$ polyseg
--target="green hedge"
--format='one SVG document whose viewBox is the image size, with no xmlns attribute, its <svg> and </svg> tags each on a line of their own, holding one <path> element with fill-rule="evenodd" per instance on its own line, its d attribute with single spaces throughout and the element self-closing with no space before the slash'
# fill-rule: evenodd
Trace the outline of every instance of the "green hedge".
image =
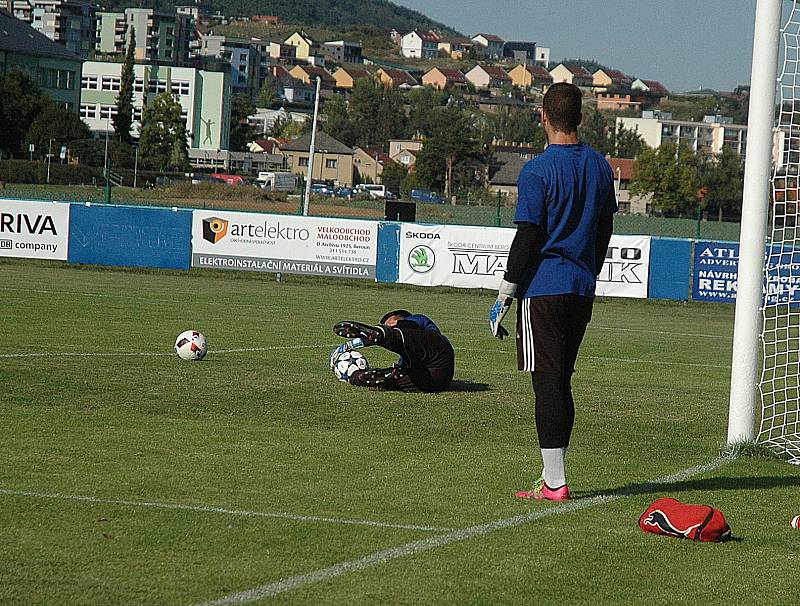
<svg viewBox="0 0 800 606">
<path fill-rule="evenodd" d="M 0 181 L 11 183 L 43 184 L 47 183 L 47 162 L 23 160 L 0 160 Z M 79 165 L 61 164 L 59 160 L 51 161 L 50 172 L 50 184 L 73 185 L 100 184 L 104 182 L 101 168 Z"/>
</svg>

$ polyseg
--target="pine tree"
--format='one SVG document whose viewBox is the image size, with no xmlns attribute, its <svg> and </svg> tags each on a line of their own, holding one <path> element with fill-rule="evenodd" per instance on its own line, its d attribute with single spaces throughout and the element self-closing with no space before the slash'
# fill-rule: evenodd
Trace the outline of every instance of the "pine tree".
<svg viewBox="0 0 800 606">
<path fill-rule="evenodd" d="M 121 72 L 121 79 L 120 90 L 117 99 L 117 114 L 113 118 L 115 137 L 118 141 L 128 144 L 132 143 L 131 129 L 133 118 L 134 61 L 135 45 L 135 30 L 132 25 L 124 63 Z"/>
</svg>

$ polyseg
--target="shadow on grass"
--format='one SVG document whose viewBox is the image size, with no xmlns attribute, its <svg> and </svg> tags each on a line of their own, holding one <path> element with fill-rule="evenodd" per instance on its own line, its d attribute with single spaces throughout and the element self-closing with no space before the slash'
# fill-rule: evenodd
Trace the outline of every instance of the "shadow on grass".
<svg viewBox="0 0 800 606">
<path fill-rule="evenodd" d="M 777 488 L 800 486 L 800 476 L 742 477 L 729 477 L 723 476 L 710 478 L 663 483 L 652 482 L 631 484 L 613 489 L 598 491 L 575 492 L 574 497 L 579 498 L 588 498 L 600 496 L 628 496 L 640 494 L 661 493 L 669 493 L 691 491 L 740 490 L 765 490 Z"/>
<path fill-rule="evenodd" d="M 480 383 L 468 381 L 453 380 L 446 392 L 483 392 L 491 390 L 490 385 L 485 383 Z"/>
</svg>

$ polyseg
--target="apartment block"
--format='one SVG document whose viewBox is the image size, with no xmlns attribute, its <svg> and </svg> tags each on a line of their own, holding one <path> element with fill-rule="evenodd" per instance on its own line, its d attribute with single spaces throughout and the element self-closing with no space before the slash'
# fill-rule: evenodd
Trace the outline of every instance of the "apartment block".
<svg viewBox="0 0 800 606">
<path fill-rule="evenodd" d="M 95 11 L 94 4 L 89 0 L 14 0 L 8 5 L 13 6 L 13 15 L 19 19 L 29 24 L 35 29 L 54 41 L 61 44 L 82 58 L 87 58 L 95 47 Z"/>
</svg>

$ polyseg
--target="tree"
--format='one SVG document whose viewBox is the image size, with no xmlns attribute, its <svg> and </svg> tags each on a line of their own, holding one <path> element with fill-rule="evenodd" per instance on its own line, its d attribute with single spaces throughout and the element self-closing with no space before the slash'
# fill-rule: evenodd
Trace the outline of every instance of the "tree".
<svg viewBox="0 0 800 606">
<path fill-rule="evenodd" d="M 232 98 L 231 109 L 230 132 L 230 141 L 229 146 L 231 151 L 245 151 L 248 143 L 254 139 L 254 127 L 248 122 L 248 118 L 255 113 L 255 107 L 248 96 L 243 94 L 234 94 Z"/>
<path fill-rule="evenodd" d="M 43 108 L 54 104 L 51 98 L 45 95 L 39 86 L 26 74 L 16 69 L 13 69 L 0 80 L 0 149 L 12 155 L 22 155 L 27 158 L 27 148 L 23 149 L 23 144 L 32 123 Z M 42 151 L 37 148 L 37 153 Z"/>
<path fill-rule="evenodd" d="M 55 104 L 51 103 L 41 110 L 31 124 L 25 139 L 26 144 L 33 144 L 38 156 L 43 157 L 52 149 L 52 153 L 57 153 L 61 146 L 65 146 L 75 141 L 88 139 L 91 135 L 90 129 L 75 112 Z"/>
<path fill-rule="evenodd" d="M 720 220 L 727 218 L 731 220 L 739 220 L 741 216 L 741 210 L 744 172 L 742 158 L 728 147 L 723 147 L 721 153 L 708 159 L 700 165 L 699 176 L 704 195 L 702 200 L 703 210 Z"/>
<path fill-rule="evenodd" d="M 700 184 L 697 155 L 684 144 L 677 146 L 671 143 L 664 143 L 657 149 L 646 148 L 638 157 L 634 166 L 634 177 L 631 183 L 630 192 L 634 195 L 653 194 L 653 208 L 668 216 L 695 216 L 697 207 Z"/>
<path fill-rule="evenodd" d="M 614 140 L 614 156 L 619 158 L 636 159 L 645 147 L 644 139 L 634 129 L 625 129 L 621 122 L 613 132 Z"/>
<path fill-rule="evenodd" d="M 132 143 L 131 129 L 133 118 L 133 102 L 135 43 L 135 30 L 132 25 L 124 62 L 121 72 L 121 80 L 119 93 L 117 97 L 117 113 L 113 118 L 114 127 L 116 140 L 128 144 Z"/>
<path fill-rule="evenodd" d="M 256 101 L 257 107 L 273 109 L 280 107 L 281 101 L 276 91 L 275 80 L 271 75 L 267 75 L 260 90 Z"/>
<path fill-rule="evenodd" d="M 145 167 L 161 171 L 181 171 L 189 169 L 187 134 L 185 125 L 181 117 L 182 107 L 172 94 L 166 92 L 158 95 L 143 109 L 142 126 L 139 144 L 141 161 Z"/>
<path fill-rule="evenodd" d="M 348 115 L 354 129 L 354 144 L 362 147 L 383 147 L 389 139 L 405 136 L 405 114 L 400 93 L 393 87 L 385 87 L 370 79 L 359 79 L 355 83 L 351 94 L 348 111 Z"/>
<path fill-rule="evenodd" d="M 616 125 L 615 116 L 586 107 L 583 111 L 583 118 L 578 132 L 581 139 L 601 154 L 624 158 L 636 158 L 644 146 L 644 141 L 638 133 L 631 129 L 625 129 L 622 124 Z"/>
<path fill-rule="evenodd" d="M 418 180 L 424 185 L 444 191 L 445 198 L 452 196 L 455 167 L 477 151 L 476 138 L 468 115 L 457 107 L 451 106 L 437 109 L 434 113 L 432 135 L 426 139 L 424 145 L 417 158 L 416 168 Z"/>
<path fill-rule="evenodd" d="M 355 145 L 356 135 L 354 126 L 349 116 L 347 103 L 341 95 L 336 95 L 324 104 L 324 114 L 326 119 L 325 126 L 325 132 L 346 145 L 351 147 Z"/>
<path fill-rule="evenodd" d="M 400 194 L 408 174 L 406 167 L 399 163 L 392 163 L 384 167 L 381 178 L 382 184 L 390 191 L 396 194 Z"/>
</svg>

